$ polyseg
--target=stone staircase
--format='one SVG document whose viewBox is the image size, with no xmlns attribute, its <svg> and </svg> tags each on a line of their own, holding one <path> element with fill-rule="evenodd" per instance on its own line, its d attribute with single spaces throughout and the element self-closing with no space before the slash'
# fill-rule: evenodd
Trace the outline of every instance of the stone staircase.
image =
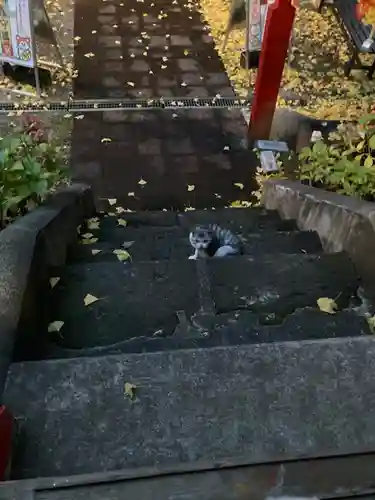
<svg viewBox="0 0 375 500">
<path fill-rule="evenodd" d="M 294 222 L 281 220 L 277 213 L 260 208 L 207 211 L 122 213 L 120 207 L 112 206 L 81 228 L 78 242 L 70 248 L 66 266 L 51 272 L 54 286 L 48 291 L 40 331 L 46 343 L 32 355 L 19 349 L 9 371 L 3 401 L 17 419 L 19 436 L 12 472 L 13 479 L 91 474 L 153 466 L 170 467 L 180 463 L 193 465 L 203 460 L 258 463 L 284 459 L 335 454 L 340 440 L 340 450 L 350 449 L 356 430 L 349 421 L 343 421 L 343 404 L 355 408 L 359 401 L 338 401 L 332 386 L 315 392 L 315 385 L 330 383 L 326 373 L 331 367 L 326 349 L 316 343 L 284 342 L 350 338 L 371 334 L 366 319 L 356 313 L 358 281 L 353 265 L 345 253 L 324 254 L 317 233 L 298 231 Z M 219 224 L 241 234 L 245 242 L 245 255 L 225 259 L 187 260 L 192 251 L 188 241 L 189 229 L 198 222 Z M 308 382 L 316 400 L 312 409 L 310 400 L 304 398 L 303 362 L 307 371 L 316 370 L 316 378 Z M 317 309 L 317 298 L 334 298 L 340 311 L 336 314 L 326 314 Z M 288 401 L 292 406 L 296 392 L 300 395 L 298 411 L 291 415 Z M 336 441 L 326 440 L 334 424 L 340 435 Z M 55 321 L 61 322 L 59 332 L 47 332 Z M 325 414 L 318 404 L 319 397 L 331 409 Z M 125 248 L 130 256 L 121 262 L 118 251 Z M 85 305 L 88 294 L 99 300 Z M 374 445 L 367 442 L 357 452 Z M 314 425 L 318 414 L 320 420 L 319 429 Z M 90 244 L 83 244 L 81 240 L 95 240 Z M 343 364 L 341 377 L 347 377 Z"/>
</svg>

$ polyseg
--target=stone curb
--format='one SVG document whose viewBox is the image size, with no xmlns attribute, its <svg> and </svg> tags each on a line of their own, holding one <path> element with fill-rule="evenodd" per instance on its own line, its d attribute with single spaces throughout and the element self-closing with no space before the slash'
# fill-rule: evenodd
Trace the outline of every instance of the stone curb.
<svg viewBox="0 0 375 500">
<path fill-rule="evenodd" d="M 17 359 L 17 352 L 26 351 L 35 352 L 43 344 L 38 327 L 42 305 L 40 299 L 48 283 L 51 268 L 63 265 L 65 261 L 67 246 L 76 237 L 78 225 L 87 217 L 94 213 L 94 203 L 90 187 L 78 183 L 60 189 L 41 206 L 16 221 L 0 232 L 0 396 L 2 393 L 8 368 L 13 356 Z"/>
<path fill-rule="evenodd" d="M 270 180 L 265 183 L 262 202 L 267 209 L 277 210 L 283 219 L 295 219 L 298 227 L 303 230 L 310 230 L 318 233 L 325 251 L 330 253 L 343 251 L 347 252 L 354 264 L 359 275 L 368 288 L 369 295 L 375 299 L 375 243 L 375 204 L 358 199 L 330 192 L 305 185 L 299 182 L 284 180 Z"/>
</svg>

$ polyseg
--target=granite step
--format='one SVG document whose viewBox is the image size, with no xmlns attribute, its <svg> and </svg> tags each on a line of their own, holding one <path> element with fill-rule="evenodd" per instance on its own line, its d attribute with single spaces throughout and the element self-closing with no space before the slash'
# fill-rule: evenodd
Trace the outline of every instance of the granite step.
<svg viewBox="0 0 375 500">
<path fill-rule="evenodd" d="M 280 324 L 260 324 L 257 315 L 247 311 L 238 311 L 234 313 L 225 313 L 216 315 L 215 318 L 206 318 L 206 322 L 201 321 L 201 329 L 190 328 L 190 331 L 168 335 L 160 330 L 157 335 L 149 337 L 144 336 L 127 339 L 111 345 L 87 348 L 69 348 L 63 347 L 61 342 L 50 342 L 46 349 L 44 359 L 54 359 L 84 357 L 92 357 L 125 353 L 127 354 L 205 348 L 293 341 L 316 340 L 370 335 L 369 325 L 364 317 L 359 317 L 354 310 L 345 310 L 333 315 L 323 314 L 316 308 L 307 307 L 298 310 L 291 314 Z"/>
<path fill-rule="evenodd" d="M 87 245 L 79 243 L 69 250 L 68 259 L 70 263 L 87 262 L 118 261 L 116 251 L 125 248 L 131 257 L 132 261 L 148 261 L 152 260 L 177 259 L 185 260 L 194 252 L 189 242 L 187 232 L 182 228 L 177 226 L 163 227 L 152 227 L 114 229 L 105 234 L 101 233 L 96 243 Z M 303 253 L 319 253 L 323 250 L 319 237 L 316 232 L 288 231 L 282 231 L 274 232 L 269 231 L 265 232 L 249 233 L 241 236 L 244 242 L 244 253 L 252 256 L 276 253 L 296 254 Z"/>
<path fill-rule="evenodd" d="M 192 227 L 198 224 L 216 224 L 231 229 L 236 232 L 243 233 L 270 231 L 292 231 L 297 229 L 295 221 L 281 219 L 276 211 L 271 211 L 260 208 L 243 208 L 239 209 L 229 208 L 225 208 L 211 211 L 203 210 L 197 210 L 185 212 L 160 211 L 158 212 L 122 212 L 121 207 L 115 206 L 108 212 L 98 213 L 96 219 L 99 223 L 99 230 L 87 229 L 102 240 L 107 240 L 107 234 L 111 234 L 113 230 L 122 229 L 126 229 L 122 226 L 119 226 L 119 219 L 126 223 L 126 228 L 162 227 L 166 228 L 176 226 L 184 228 L 186 235 Z M 87 230 L 83 227 L 82 232 Z"/>
<path fill-rule="evenodd" d="M 21 429 L 18 455 L 14 457 L 13 478 L 25 478 L 82 474 L 151 466 L 172 466 L 183 463 L 190 464 L 206 459 L 233 464 L 255 464 L 303 458 L 328 457 L 370 452 L 375 450 L 375 420 L 371 418 L 375 397 L 375 342 L 370 336 L 365 338 L 335 339 L 324 342 L 297 342 L 126 355 L 107 356 L 18 363 L 11 364 L 2 401 L 15 416 Z"/>
<path fill-rule="evenodd" d="M 72 265 L 63 269 L 58 283 L 50 292 L 46 305 L 47 324 L 57 321 L 63 322 L 63 327 L 54 338 L 57 343 L 64 347 L 78 349 L 109 345 L 140 337 L 169 336 L 174 335 L 193 320 L 199 323 L 203 318 L 225 313 L 237 314 L 240 310 L 252 312 L 261 324 L 280 324 L 297 309 L 307 307 L 316 307 L 317 298 L 328 297 L 335 299 L 340 309 L 348 307 L 358 288 L 358 280 L 352 264 L 345 254 L 314 255 L 298 254 L 253 256 L 241 256 L 230 259 L 211 259 L 207 261 L 173 260 L 142 262 L 103 262 Z M 84 299 L 89 294 L 99 299 L 91 305 L 85 306 Z M 206 324 L 200 329 L 205 332 L 212 329 Z"/>
</svg>

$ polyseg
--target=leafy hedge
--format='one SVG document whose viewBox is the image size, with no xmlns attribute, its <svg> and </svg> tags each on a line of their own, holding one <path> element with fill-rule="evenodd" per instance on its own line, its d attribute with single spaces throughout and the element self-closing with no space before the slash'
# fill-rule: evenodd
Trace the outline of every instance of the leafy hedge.
<svg viewBox="0 0 375 500">
<path fill-rule="evenodd" d="M 331 134 L 329 143 L 320 140 L 310 147 L 303 149 L 299 155 L 299 163 L 298 170 L 300 179 L 312 185 L 325 188 L 345 195 L 356 196 L 372 202 L 375 198 L 375 114 L 365 115 L 357 124 L 349 124 L 341 125 L 336 133 Z"/>
<path fill-rule="evenodd" d="M 21 129 L 15 130 L 9 135 L 0 139 L 0 227 L 4 227 L 14 216 L 43 201 L 52 188 L 65 176 L 65 169 L 61 147 L 55 144 L 52 135 L 38 118 L 26 115 L 23 120 L 23 125 Z"/>
</svg>

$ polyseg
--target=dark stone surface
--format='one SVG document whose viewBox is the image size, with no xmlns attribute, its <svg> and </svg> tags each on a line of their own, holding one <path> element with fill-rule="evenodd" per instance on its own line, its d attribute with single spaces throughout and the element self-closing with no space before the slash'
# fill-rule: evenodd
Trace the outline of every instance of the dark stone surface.
<svg viewBox="0 0 375 500">
<path fill-rule="evenodd" d="M 185 262 L 171 261 L 132 264 L 128 262 L 104 263 L 69 266 L 64 269 L 61 280 L 51 292 L 49 311 L 49 321 L 65 321 L 60 334 L 62 346 L 77 348 L 111 344 L 135 337 L 150 336 L 161 329 L 165 334 L 172 334 L 178 322 L 175 311 L 184 310 L 188 316 L 199 309 L 198 287 L 194 262 L 186 260 Z M 88 293 L 100 299 L 88 307 L 84 307 L 84 298 Z"/>
<path fill-rule="evenodd" d="M 52 198 L 42 206 L 25 216 L 18 219 L 0 233 L 0 358 L 0 395 L 7 367 L 11 360 L 12 353 L 15 359 L 24 357 L 26 351 L 31 358 L 40 356 L 40 348 L 46 343 L 39 326 L 43 308 L 43 293 L 48 282 L 50 266 L 64 264 L 67 245 L 76 234 L 76 225 L 81 217 L 88 216 L 93 207 L 88 186 L 79 185 L 61 189 L 56 199 Z M 80 201 L 81 196 L 84 200 Z"/>
<path fill-rule="evenodd" d="M 201 334 L 183 336 L 162 334 L 152 337 L 140 337 L 122 341 L 114 345 L 80 349 L 69 349 L 61 347 L 58 343 L 49 343 L 47 355 L 49 359 L 72 358 L 79 356 L 95 356 L 113 354 L 151 352 L 185 349 L 205 348 L 274 342 L 296 341 L 369 335 L 370 331 L 366 320 L 351 311 L 342 311 L 338 314 L 334 315 L 323 314 L 316 309 L 306 308 L 297 311 L 289 316 L 280 324 L 260 324 L 259 317 L 249 311 L 237 311 L 233 313 L 220 314 L 214 317 L 202 318 L 199 322 Z"/>
<path fill-rule="evenodd" d="M 129 470 L 111 474 L 103 481 L 104 474 L 95 474 L 88 476 L 73 476 L 63 482 L 57 478 L 49 479 L 39 478 L 20 489 L 18 481 L 12 485 L 0 485 L 0 492 L 2 500 L 24 500 L 25 496 L 21 497 L 20 492 L 35 490 L 35 500 L 79 500 L 85 498 L 92 500 L 119 500 L 123 498 L 162 499 L 169 498 L 174 500 L 182 496 L 189 500 L 213 500 L 217 499 L 240 500 L 272 498 L 276 500 L 282 496 L 296 496 L 306 498 L 324 498 L 336 496 L 338 490 L 342 496 L 350 497 L 354 494 L 358 494 L 366 500 L 373 500 L 374 495 L 362 495 L 374 490 L 373 480 L 374 454 L 321 459 L 227 468 L 211 470 L 202 463 L 202 468 L 195 472 L 187 470 L 180 473 L 164 474 L 165 468 L 149 468 L 149 475 L 145 469 L 133 473 Z M 176 467 L 169 472 L 177 472 Z M 46 489 L 53 484 L 54 489 Z M 64 487 L 67 482 L 70 487 Z"/>
<path fill-rule="evenodd" d="M 294 218 L 301 229 L 316 231 L 319 235 L 325 251 L 332 252 L 346 251 L 354 264 L 358 274 L 361 278 L 367 289 L 369 295 L 375 301 L 375 260 L 369 257 L 375 253 L 375 204 L 363 201 L 358 198 L 353 198 L 304 185 L 298 182 L 286 181 L 268 181 L 265 185 L 263 202 L 268 209 L 278 210 L 281 216 L 287 219 Z"/>
<path fill-rule="evenodd" d="M 129 227 L 125 228 L 118 228 L 110 232 L 101 230 L 97 231 L 91 229 L 90 233 L 99 238 L 99 242 L 95 244 L 89 245 L 78 244 L 73 247 L 69 255 L 70 262 L 85 261 L 87 262 L 114 261 L 118 260 L 112 250 L 123 248 L 124 243 L 133 261 L 146 261 L 153 260 L 178 259 L 185 261 L 193 252 L 188 239 L 188 236 L 182 228 L 176 227 L 147 227 L 136 229 Z M 100 253 L 96 255 L 92 255 L 92 249 L 101 249 Z"/>
<path fill-rule="evenodd" d="M 16 417 L 24 418 L 24 454 L 15 462 L 15 477 L 66 475 L 154 465 L 168 466 L 205 459 L 253 464 L 261 462 L 373 452 L 375 448 L 375 425 L 373 414 L 375 403 L 375 342 L 372 337 L 365 338 L 253 345 L 249 347 L 220 348 L 148 354 L 12 364 L 3 401 Z M 137 386 L 134 401 L 123 393 L 126 381 Z"/>
<path fill-rule="evenodd" d="M 276 254 L 280 254 L 284 253 L 289 254 L 310 253 L 320 253 L 322 250 L 322 246 L 318 234 L 311 231 L 300 232 L 294 231 L 290 232 L 286 231 L 281 232 L 265 232 L 261 233 L 253 233 L 242 235 L 245 242 L 244 249 L 245 254 L 253 255 Z"/>
<path fill-rule="evenodd" d="M 202 109 L 169 109 L 126 112 L 122 110 L 84 113 L 83 119 L 74 121 L 72 148 L 72 171 L 75 179 L 89 182 L 93 187 L 99 207 L 103 198 L 119 198 L 125 207 L 138 210 L 172 208 L 224 206 L 237 199 L 246 200 L 256 186 L 253 175 L 258 162 L 253 152 L 247 150 L 247 127 L 239 109 L 237 115 L 220 109 Z M 98 99 L 113 98 L 121 99 L 180 98 L 210 97 L 214 100 L 217 95 L 231 97 L 235 95 L 206 23 L 201 16 L 198 6 L 191 4 L 186 9 L 185 0 L 150 2 L 129 1 L 121 5 L 107 5 L 104 13 L 101 0 L 94 0 L 89 3 L 81 0 L 75 6 L 75 33 L 80 39 L 75 45 L 74 55 L 78 76 L 74 81 L 74 98 L 79 99 L 94 98 Z M 242 182 L 246 188 L 242 191 L 234 186 L 234 182 Z M 187 185 L 195 185 L 194 192 L 187 189 Z M 112 142 L 101 142 L 101 138 L 110 138 Z M 142 177 L 148 184 L 137 184 Z M 127 192 L 134 192 L 135 196 L 128 197 Z M 87 57 L 87 53 L 94 53 L 95 57 Z"/>
<path fill-rule="evenodd" d="M 187 230 L 178 227 L 165 229 L 152 227 L 135 229 L 126 227 L 110 232 L 93 230 L 89 232 L 100 239 L 97 243 L 90 245 L 79 244 L 72 247 L 68 254 L 69 263 L 88 262 L 117 261 L 117 256 L 113 253 L 114 249 L 122 248 L 124 243 L 133 261 L 142 261 L 172 259 L 186 260 L 194 251 L 189 242 Z M 252 256 L 279 253 L 295 254 L 300 253 L 320 253 L 321 245 L 318 235 L 313 232 L 282 232 L 268 233 L 259 233 L 241 234 L 244 241 L 244 253 Z M 93 255 L 92 250 L 101 252 Z"/>
<path fill-rule="evenodd" d="M 155 211 L 133 212 L 121 212 L 121 207 L 116 203 L 114 206 L 109 204 L 107 199 L 106 209 L 106 213 L 98 215 L 103 215 L 100 226 L 102 229 L 111 230 L 115 229 L 118 225 L 116 219 L 120 217 L 126 220 L 129 227 L 158 226 L 165 227 L 177 225 L 177 212 L 167 211 Z M 117 215 L 107 215 L 107 213 L 114 214 Z"/>
<path fill-rule="evenodd" d="M 35 234 L 10 226 L 5 230 L 1 231 L 0 236 L 0 395 L 1 395 L 5 381 L 7 371 L 11 360 L 20 317 L 22 313 L 22 304 L 34 251 L 35 239 Z"/>
<path fill-rule="evenodd" d="M 345 254 L 316 256 L 310 255 L 279 255 L 276 260 L 273 256 L 257 257 L 254 261 L 251 257 L 245 256 L 218 262 L 214 259 L 208 261 L 208 268 L 211 279 L 212 295 L 218 312 L 228 312 L 243 309 L 251 310 L 258 313 L 266 320 L 278 322 L 297 308 L 309 306 L 315 307 L 317 299 L 321 297 L 327 297 L 335 299 L 340 307 L 347 307 L 350 297 L 354 296 L 359 284 L 352 264 Z"/>
<path fill-rule="evenodd" d="M 197 210 L 179 214 L 178 217 L 179 223 L 184 227 L 190 228 L 197 224 L 218 224 L 223 227 L 231 228 L 239 232 L 243 231 L 250 232 L 254 232 L 266 230 L 275 231 L 291 231 L 297 229 L 295 222 L 290 220 L 286 221 L 281 219 L 276 211 L 270 211 L 260 208 L 226 208 L 215 210 Z"/>
<path fill-rule="evenodd" d="M 29 497 L 38 500 L 71 500 L 85 496 L 93 500 L 101 498 L 121 500 L 125 496 L 148 498 L 151 491 L 154 498 L 178 498 L 182 495 L 191 500 L 196 498 L 199 490 L 199 498 L 203 500 L 212 500 L 219 498 L 234 500 L 245 500 L 250 497 L 259 500 L 266 498 L 275 499 L 288 495 L 309 498 L 325 498 L 335 496 L 339 490 L 341 495 L 350 496 L 357 493 L 365 500 L 373 500 L 374 496 L 369 494 L 374 490 L 373 483 L 374 453 L 344 457 L 338 457 L 274 463 L 270 464 L 233 466 L 227 462 L 213 462 L 209 460 L 198 461 L 193 464 L 184 463 L 168 467 L 152 467 L 78 475 L 68 477 L 38 478 L 29 480 L 0 483 L 0 497 L 4 500 L 24 500 Z"/>
</svg>

